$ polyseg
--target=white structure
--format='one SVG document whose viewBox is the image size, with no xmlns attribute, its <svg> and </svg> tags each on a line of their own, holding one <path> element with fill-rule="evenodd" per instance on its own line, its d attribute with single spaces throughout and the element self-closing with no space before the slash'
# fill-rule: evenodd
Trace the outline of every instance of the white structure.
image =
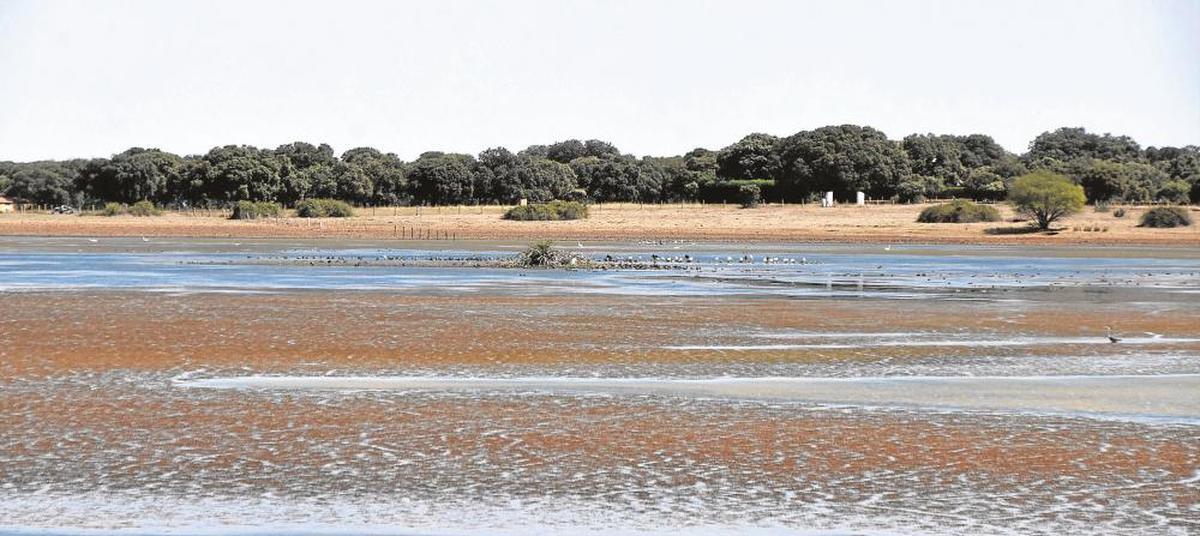
<svg viewBox="0 0 1200 536">
<path fill-rule="evenodd" d="M 859 190 L 856 194 L 856 204 L 860 206 L 865 206 L 865 193 Z"/>
<path fill-rule="evenodd" d="M 834 193 L 831 191 L 827 191 L 822 201 L 822 207 L 832 207 L 834 204 Z"/>
</svg>

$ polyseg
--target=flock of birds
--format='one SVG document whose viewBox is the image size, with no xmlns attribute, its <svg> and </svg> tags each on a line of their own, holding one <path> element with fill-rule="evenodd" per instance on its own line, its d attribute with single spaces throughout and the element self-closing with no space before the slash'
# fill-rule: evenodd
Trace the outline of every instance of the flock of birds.
<svg viewBox="0 0 1200 536">
<path fill-rule="evenodd" d="M 803 257 L 796 258 L 790 257 L 778 257 L 766 256 L 758 259 L 753 255 L 743 255 L 738 257 L 730 256 L 715 256 L 712 261 L 717 264 L 780 264 L 795 265 L 816 264 Z M 648 259 L 649 263 L 654 264 L 662 263 L 667 264 L 689 264 L 703 262 L 689 254 L 679 255 L 665 255 L 651 254 Z M 648 262 L 644 256 L 615 256 L 608 253 L 602 260 L 607 263 L 618 263 L 633 264 Z"/>
<path fill-rule="evenodd" d="M 796 258 L 790 257 L 776 257 L 766 256 L 762 258 L 762 264 L 811 264 L 805 257 Z M 718 256 L 714 259 L 718 263 L 727 264 L 731 263 L 746 264 L 753 264 L 757 261 L 754 255 L 744 255 L 737 258 L 730 256 L 723 257 Z"/>
<path fill-rule="evenodd" d="M 791 257 L 777 257 L 767 256 L 760 258 L 748 254 L 737 257 L 731 256 L 715 256 L 712 261 L 718 264 L 754 264 L 760 262 L 764 264 L 814 264 L 804 257 L 795 258 Z M 648 257 L 651 263 L 663 263 L 686 264 L 703 262 L 689 254 L 675 256 L 652 254 Z M 615 256 L 608 254 L 602 260 L 608 263 L 640 263 L 645 262 L 644 256 Z"/>
<path fill-rule="evenodd" d="M 653 253 L 650 257 L 651 262 L 655 264 L 660 263 L 689 264 L 699 262 L 692 255 L 686 254 L 679 256 L 661 256 Z M 738 257 L 728 256 L 714 256 L 714 262 L 718 264 L 754 264 L 758 260 L 754 255 L 746 254 Z M 763 264 L 810 264 L 806 257 L 779 257 L 765 256 L 760 259 Z M 610 263 L 639 263 L 643 261 L 641 256 L 615 257 L 607 254 L 603 260 Z M 344 262 L 350 259 L 343 259 L 333 256 L 308 258 L 311 265 L 321 261 L 328 264 Z M 1113 344 L 1120 343 L 1123 339 L 1114 335 L 1111 326 L 1104 326 L 1106 338 Z M 381 260 L 400 260 L 399 257 L 391 257 L 384 255 Z M 97 243 L 99 239 L 87 238 L 88 242 Z M 149 242 L 148 237 L 142 236 L 140 241 Z M 362 263 L 364 258 L 358 257 L 358 263 Z M 884 250 L 891 250 L 890 245 Z M 240 246 L 240 242 L 234 245 Z"/>
</svg>

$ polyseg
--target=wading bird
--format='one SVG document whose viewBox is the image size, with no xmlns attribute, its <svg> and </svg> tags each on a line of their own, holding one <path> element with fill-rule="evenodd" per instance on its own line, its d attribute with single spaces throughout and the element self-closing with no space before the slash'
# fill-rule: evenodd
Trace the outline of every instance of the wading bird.
<svg viewBox="0 0 1200 536">
<path fill-rule="evenodd" d="M 1106 333 L 1106 337 L 1109 339 L 1110 343 L 1118 343 L 1123 339 L 1113 336 L 1112 331 L 1110 326 L 1105 326 Z"/>
</svg>

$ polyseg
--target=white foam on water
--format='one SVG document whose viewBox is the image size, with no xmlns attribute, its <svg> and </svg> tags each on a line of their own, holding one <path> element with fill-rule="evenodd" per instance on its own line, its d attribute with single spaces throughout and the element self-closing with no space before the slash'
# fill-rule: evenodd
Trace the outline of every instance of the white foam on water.
<svg viewBox="0 0 1200 536">
<path fill-rule="evenodd" d="M 661 395 L 724 399 L 779 400 L 871 407 L 892 407 L 975 410 L 1089 417 L 1146 422 L 1174 422 L 1200 425 L 1200 374 L 1173 374 L 1169 375 L 957 376 L 809 377 L 728 377 L 701 379 L 650 378 L 521 377 L 503 378 L 428 376 L 251 376 L 189 379 L 176 379 L 173 385 L 186 388 L 308 390 L 326 391 L 407 390 L 569 394 L 599 394 L 623 396 Z"/>
<path fill-rule="evenodd" d="M 916 519 L 824 515 L 819 506 L 812 508 L 811 522 L 805 524 L 731 521 L 725 523 L 663 515 L 615 511 L 601 502 L 558 500 L 552 505 L 506 501 L 495 504 L 480 502 L 461 504 L 382 496 L 360 501 L 330 498 L 289 500 L 276 498 L 248 497 L 240 499 L 218 498 L 147 497 L 128 493 L 38 494 L 0 499 L 0 535 L 91 536 L 196 535 L 200 536 L 267 535 L 326 535 L 519 536 L 548 534 L 565 535 L 661 536 L 680 535 L 717 536 L 828 536 L 841 535 L 884 536 L 902 533 L 875 527 L 914 526 Z M 948 531 L 905 530 L 903 534 L 952 534 Z"/>
<path fill-rule="evenodd" d="M 771 339 L 811 339 L 834 338 L 878 338 L 885 339 L 889 338 L 910 337 L 927 336 L 931 334 L 927 332 L 782 332 L 778 333 L 757 333 L 752 335 L 753 337 Z"/>
<path fill-rule="evenodd" d="M 703 350 L 736 351 L 787 350 L 798 349 L 846 349 L 888 347 L 978 347 L 982 348 L 1066 345 L 1114 345 L 1104 336 L 1088 337 L 1024 337 L 1001 339 L 960 339 L 886 340 L 892 334 L 864 334 L 860 337 L 878 339 L 861 342 L 845 343 L 722 344 L 710 345 L 665 345 L 660 348 L 668 350 L 689 351 Z M 1151 336 L 1149 337 L 1125 337 L 1120 340 L 1119 345 L 1163 345 L 1200 343 L 1200 338 Z M 802 334 L 771 334 L 760 336 L 771 338 L 833 338 L 839 335 L 825 334 L 814 335 Z M 848 339 L 860 338 L 859 335 L 849 333 L 840 335 Z"/>
</svg>

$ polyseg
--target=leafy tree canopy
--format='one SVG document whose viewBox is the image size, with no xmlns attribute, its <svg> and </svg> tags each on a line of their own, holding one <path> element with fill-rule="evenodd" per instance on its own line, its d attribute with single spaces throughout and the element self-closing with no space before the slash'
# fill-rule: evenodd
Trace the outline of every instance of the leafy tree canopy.
<svg viewBox="0 0 1200 536">
<path fill-rule="evenodd" d="M 781 170 L 779 181 L 785 192 L 795 198 L 801 198 L 815 192 L 834 191 L 840 196 L 848 197 L 856 191 L 865 191 L 870 197 L 883 198 L 892 196 L 901 180 L 910 173 L 908 158 L 899 144 L 890 140 L 881 132 L 872 128 L 852 125 L 826 127 L 799 133 L 779 141 Z"/>
<path fill-rule="evenodd" d="M 720 150 L 716 155 L 717 175 L 723 179 L 730 180 L 774 179 L 779 167 L 779 156 L 776 146 L 780 139 L 772 135 L 760 133 L 752 133 L 735 143 Z"/>
<path fill-rule="evenodd" d="M 1040 135 L 1032 142 L 1025 160 L 1032 162 L 1045 158 L 1066 162 L 1078 159 L 1099 159 L 1121 161 L 1138 160 L 1142 154 L 1140 146 L 1128 136 L 1115 136 L 1108 134 L 1099 135 L 1087 132 L 1084 128 L 1074 128 L 1064 127 Z"/>
<path fill-rule="evenodd" d="M 1037 228 L 1047 230 L 1053 222 L 1081 210 L 1086 201 L 1084 190 L 1081 186 L 1075 184 L 1065 176 L 1046 171 L 1036 171 L 1016 179 L 1009 194 L 1009 201 L 1018 212 L 1034 219 Z"/>
<path fill-rule="evenodd" d="M 478 163 L 473 156 L 462 154 L 449 154 L 437 152 L 427 152 L 413 162 L 409 171 L 408 178 L 412 185 L 415 197 L 430 204 L 462 204 L 471 202 L 474 198 Z"/>
</svg>

